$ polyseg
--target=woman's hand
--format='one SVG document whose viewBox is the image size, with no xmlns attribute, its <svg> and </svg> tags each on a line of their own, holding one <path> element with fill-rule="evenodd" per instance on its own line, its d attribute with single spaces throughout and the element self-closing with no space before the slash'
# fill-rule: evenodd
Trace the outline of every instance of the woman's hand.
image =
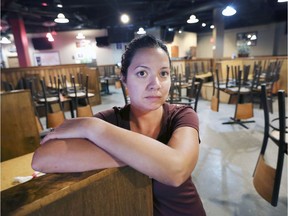
<svg viewBox="0 0 288 216">
<path fill-rule="evenodd" d="M 45 143 L 49 140 L 56 139 L 77 138 L 87 138 L 88 130 L 93 130 L 93 125 L 97 125 L 97 118 L 93 117 L 86 117 L 84 118 L 77 118 L 66 120 L 65 119 L 64 123 L 57 127 L 45 136 L 42 140 L 40 144 L 44 144 Z"/>
</svg>

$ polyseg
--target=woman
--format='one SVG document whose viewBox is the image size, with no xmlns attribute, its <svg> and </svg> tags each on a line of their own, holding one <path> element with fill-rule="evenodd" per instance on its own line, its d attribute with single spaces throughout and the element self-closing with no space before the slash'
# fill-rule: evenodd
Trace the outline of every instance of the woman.
<svg viewBox="0 0 288 216">
<path fill-rule="evenodd" d="M 195 215 L 200 216 L 205 214 L 202 204 L 191 178 L 191 174 L 198 160 L 199 147 L 198 118 L 194 110 L 188 106 L 178 106 L 165 103 L 168 96 L 171 83 L 170 71 L 171 63 L 166 46 L 160 41 L 149 35 L 145 35 L 133 40 L 128 46 L 122 57 L 122 66 L 121 70 L 122 78 L 129 92 L 130 104 L 122 108 L 115 108 L 98 113 L 95 118 L 80 118 L 68 120 L 45 137 L 41 143 L 42 145 L 35 153 L 33 158 L 32 167 L 36 170 L 44 172 L 75 172 L 128 165 L 152 178 L 153 182 L 154 215 L 182 215 Z M 68 138 L 85 138 L 83 139 L 67 139 Z"/>
</svg>

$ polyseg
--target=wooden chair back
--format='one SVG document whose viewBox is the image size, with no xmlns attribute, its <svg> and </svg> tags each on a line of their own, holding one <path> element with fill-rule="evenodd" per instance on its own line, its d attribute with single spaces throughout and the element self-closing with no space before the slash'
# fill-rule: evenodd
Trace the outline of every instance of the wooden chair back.
<svg viewBox="0 0 288 216">
<path fill-rule="evenodd" d="M 248 119 L 253 117 L 254 116 L 253 107 L 253 103 L 245 103 L 243 104 L 237 104 L 236 110 L 235 119 Z"/>
<path fill-rule="evenodd" d="M 88 104 L 85 106 L 78 106 L 76 110 L 76 113 L 77 117 L 92 117 L 93 115 L 93 113 L 90 105 Z"/>
<path fill-rule="evenodd" d="M 48 113 L 47 116 L 47 127 L 49 128 L 53 128 L 57 127 L 63 123 L 65 119 L 65 116 L 63 111 L 62 110 L 60 111 L 55 112 L 51 113 Z"/>
<path fill-rule="evenodd" d="M 256 190 L 264 199 L 270 203 L 272 202 L 273 186 L 275 182 L 276 169 L 270 166 L 265 162 L 264 155 L 261 154 L 259 157 L 255 171 L 253 180 L 253 184 Z"/>
<path fill-rule="evenodd" d="M 212 111 L 219 112 L 220 93 L 219 86 L 220 85 L 219 78 L 219 73 L 218 69 L 215 69 L 215 72 L 213 76 L 212 75 L 213 81 L 213 94 L 211 100 L 211 109 Z"/>
<path fill-rule="evenodd" d="M 282 90 L 278 91 L 278 101 L 279 117 L 270 121 L 268 105 L 267 98 L 266 86 L 264 83 L 261 87 L 261 92 L 262 96 L 261 99 L 264 112 L 264 119 L 265 123 L 263 140 L 261 150 L 259 156 L 253 176 L 253 184 L 255 188 L 259 195 L 273 206 L 277 206 L 280 188 L 283 168 L 285 154 L 287 154 L 287 141 L 285 140 L 286 126 L 286 118 L 285 92 Z M 268 142 L 268 140 L 272 140 L 276 144 L 278 148 L 278 153 L 276 166 L 272 166 L 267 164 L 264 159 Z M 279 131 L 279 137 L 275 138 L 271 133 L 270 129 Z M 277 128 L 270 124 L 273 120 L 278 120 L 279 124 Z"/>
</svg>

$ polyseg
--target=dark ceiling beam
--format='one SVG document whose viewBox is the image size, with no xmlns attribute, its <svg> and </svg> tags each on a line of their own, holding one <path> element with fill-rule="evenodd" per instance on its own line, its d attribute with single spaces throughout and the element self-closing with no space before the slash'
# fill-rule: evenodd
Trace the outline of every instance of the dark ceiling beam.
<svg viewBox="0 0 288 216">
<path fill-rule="evenodd" d="M 152 22 L 155 23 L 153 24 L 158 26 L 160 25 L 164 25 L 168 23 L 173 23 L 173 20 L 178 19 L 183 19 L 184 16 L 187 16 L 187 20 L 191 14 L 196 14 L 197 17 L 197 14 L 198 12 L 209 11 L 207 10 L 212 10 L 215 8 L 221 7 L 225 6 L 223 4 L 216 1 L 210 1 L 212 2 L 208 2 L 205 4 L 200 5 L 194 8 L 186 8 L 182 10 L 180 10 L 176 13 L 172 14 L 174 15 L 167 18 Z"/>
</svg>

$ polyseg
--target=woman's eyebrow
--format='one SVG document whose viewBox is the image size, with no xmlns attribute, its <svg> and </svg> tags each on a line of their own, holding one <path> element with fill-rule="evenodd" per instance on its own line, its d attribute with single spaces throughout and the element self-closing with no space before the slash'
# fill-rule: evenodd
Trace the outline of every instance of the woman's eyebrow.
<svg viewBox="0 0 288 216">
<path fill-rule="evenodd" d="M 148 69 L 150 67 L 143 65 L 139 65 L 135 66 L 134 70 L 138 68 L 143 68 Z"/>
<path fill-rule="evenodd" d="M 150 67 L 143 65 L 137 65 L 139 66 L 135 66 L 134 70 L 138 68 L 150 69 L 148 68 Z M 170 69 L 170 67 L 168 66 L 165 66 L 161 67 L 161 69 Z"/>
</svg>

